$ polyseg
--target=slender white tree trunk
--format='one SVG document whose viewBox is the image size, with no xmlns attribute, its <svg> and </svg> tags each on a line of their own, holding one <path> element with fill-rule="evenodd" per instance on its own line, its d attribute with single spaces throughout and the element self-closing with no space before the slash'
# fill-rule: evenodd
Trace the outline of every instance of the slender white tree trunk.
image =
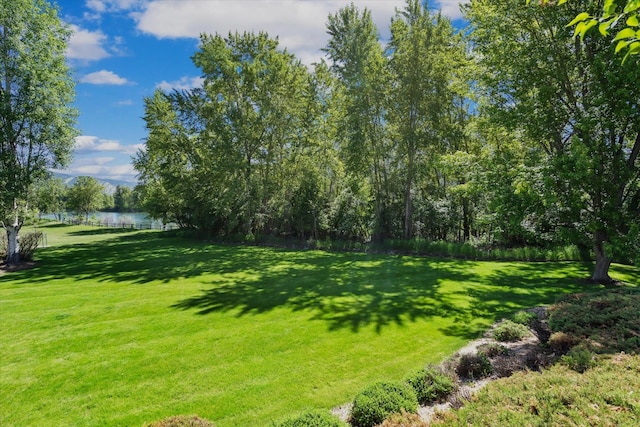
<svg viewBox="0 0 640 427">
<path fill-rule="evenodd" d="M 7 235 L 7 264 L 11 265 L 15 265 L 20 263 L 19 243 L 19 232 L 22 224 L 21 224 L 19 216 L 18 204 L 17 200 L 14 200 L 14 208 L 13 223 L 8 225 L 4 224 Z"/>
<path fill-rule="evenodd" d="M 7 248 L 7 263 L 11 265 L 20 264 L 19 247 L 19 242 L 18 238 L 19 228 L 20 227 L 15 224 L 6 227 L 8 245 Z"/>
</svg>

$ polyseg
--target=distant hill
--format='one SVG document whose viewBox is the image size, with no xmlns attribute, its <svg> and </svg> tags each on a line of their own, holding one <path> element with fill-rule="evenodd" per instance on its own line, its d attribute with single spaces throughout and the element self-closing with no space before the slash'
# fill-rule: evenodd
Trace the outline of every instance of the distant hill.
<svg viewBox="0 0 640 427">
<path fill-rule="evenodd" d="M 136 183 L 125 181 L 110 179 L 96 178 L 100 184 L 104 186 L 106 193 L 111 195 L 114 194 L 117 186 L 121 186 L 128 187 L 133 189 L 135 187 Z M 74 176 L 65 174 L 57 173 L 52 174 L 58 178 L 62 179 L 67 187 L 71 187 L 77 180 L 78 176 Z"/>
</svg>

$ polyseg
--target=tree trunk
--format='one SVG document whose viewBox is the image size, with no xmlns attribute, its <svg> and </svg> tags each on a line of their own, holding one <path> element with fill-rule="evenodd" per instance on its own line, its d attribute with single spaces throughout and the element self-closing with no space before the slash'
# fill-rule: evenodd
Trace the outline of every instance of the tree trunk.
<svg viewBox="0 0 640 427">
<path fill-rule="evenodd" d="M 12 265 L 16 265 L 20 263 L 19 245 L 18 236 L 19 230 L 19 226 L 15 225 L 6 227 L 8 247 L 7 245 L 7 264 Z"/>
<path fill-rule="evenodd" d="M 598 283 L 607 284 L 613 282 L 608 273 L 611 262 L 610 258 L 607 256 L 604 245 L 608 238 L 606 231 L 600 230 L 595 233 L 594 240 L 594 250 L 596 262 L 593 274 L 591 280 Z"/>
</svg>

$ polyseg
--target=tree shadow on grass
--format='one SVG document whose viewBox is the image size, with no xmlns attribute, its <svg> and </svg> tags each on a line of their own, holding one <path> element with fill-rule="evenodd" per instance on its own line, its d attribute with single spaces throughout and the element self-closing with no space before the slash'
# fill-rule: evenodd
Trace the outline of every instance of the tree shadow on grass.
<svg viewBox="0 0 640 427">
<path fill-rule="evenodd" d="M 8 282 L 27 285 L 35 285 L 57 279 L 131 283 L 137 285 L 159 283 L 174 283 L 179 287 L 182 280 L 196 280 L 205 288 L 196 295 L 178 301 L 171 307 L 182 310 L 192 310 L 201 315 L 217 312 L 233 312 L 238 316 L 264 313 L 279 307 L 309 312 L 312 319 L 326 322 L 330 330 L 349 329 L 356 332 L 365 327 L 374 327 L 377 332 L 390 325 L 402 325 L 422 319 L 450 319 L 440 330 L 450 336 L 473 338 L 495 319 L 523 308 L 550 302 L 561 292 L 582 290 L 575 279 L 567 279 L 574 271 L 567 264 L 485 263 L 465 261 L 351 253 L 328 253 L 317 251 L 298 251 L 272 248 L 216 245 L 190 240 L 166 237 L 163 233 L 136 232 L 97 242 L 49 248 L 42 252 L 38 264 L 31 270 L 13 273 L 0 278 L 0 286 Z"/>
</svg>

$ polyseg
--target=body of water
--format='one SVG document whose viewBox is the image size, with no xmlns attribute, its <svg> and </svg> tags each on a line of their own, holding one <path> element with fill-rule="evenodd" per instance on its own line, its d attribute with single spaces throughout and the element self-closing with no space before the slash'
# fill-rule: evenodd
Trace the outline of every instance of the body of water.
<svg viewBox="0 0 640 427">
<path fill-rule="evenodd" d="M 80 224 L 109 227 L 144 229 L 170 229 L 177 228 L 175 224 L 166 224 L 159 220 L 150 219 L 147 214 L 143 212 L 130 212 L 126 213 L 112 212 L 96 212 L 89 214 L 88 218 L 83 216 L 78 216 L 67 211 L 66 213 L 42 215 L 42 218 L 56 220 L 66 223 L 73 224 Z"/>
</svg>

